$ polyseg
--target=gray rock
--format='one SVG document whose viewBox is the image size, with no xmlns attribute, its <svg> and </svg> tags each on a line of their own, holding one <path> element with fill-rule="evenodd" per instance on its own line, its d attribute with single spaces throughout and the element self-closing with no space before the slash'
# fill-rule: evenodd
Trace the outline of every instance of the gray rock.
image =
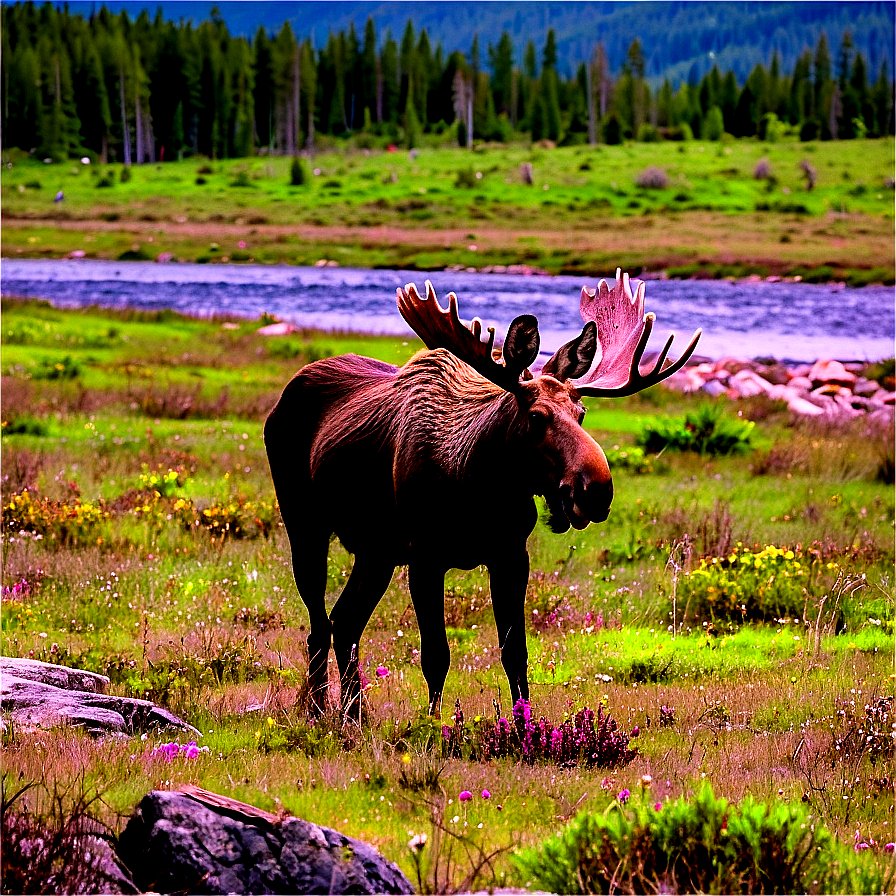
<svg viewBox="0 0 896 896">
<path fill-rule="evenodd" d="M 41 682 L 18 677 L 4 672 L 0 681 L 0 707 L 7 721 L 24 728 L 51 727 L 68 724 L 83 727 L 92 734 L 113 733 L 132 734 L 152 728 L 173 727 L 199 733 L 196 729 L 166 710 L 148 701 L 102 694 L 79 690 L 70 690 Z"/>
<path fill-rule="evenodd" d="M 106 693 L 110 680 L 105 676 L 60 665 L 46 663 L 31 659 L 0 657 L 0 676 L 10 675 L 19 678 L 44 683 L 58 688 L 102 694 Z"/>
<path fill-rule="evenodd" d="M 194 787 L 187 792 L 150 792 L 141 802 L 119 838 L 118 853 L 140 888 L 157 892 L 189 892 L 193 894 L 267 894 L 276 893 L 413 894 L 413 888 L 399 869 L 367 844 L 333 830 L 293 817 L 282 818 Z"/>
</svg>

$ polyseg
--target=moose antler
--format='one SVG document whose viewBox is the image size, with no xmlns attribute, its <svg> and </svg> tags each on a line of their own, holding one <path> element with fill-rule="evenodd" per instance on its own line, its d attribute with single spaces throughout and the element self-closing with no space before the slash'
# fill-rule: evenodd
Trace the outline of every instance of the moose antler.
<svg viewBox="0 0 896 896">
<path fill-rule="evenodd" d="M 645 283 L 640 281 L 633 295 L 628 274 L 623 274 L 617 268 L 615 285 L 611 290 L 605 280 L 601 280 L 595 290 L 582 289 L 580 309 L 583 320 L 596 322 L 599 347 L 596 354 L 597 363 L 588 375 L 574 385 L 579 394 L 604 397 L 621 397 L 634 394 L 665 379 L 681 369 L 694 352 L 702 331 L 698 329 L 682 355 L 667 367 L 663 366 L 674 338 L 674 333 L 669 336 L 652 369 L 643 375 L 639 368 L 655 319 L 654 313 L 644 314 Z"/>
<path fill-rule="evenodd" d="M 429 349 L 444 348 L 471 366 L 486 378 L 508 391 L 514 390 L 519 384 L 521 374 L 537 355 L 539 343 L 536 319 L 530 315 L 521 316 L 513 321 L 508 331 L 502 360 L 496 360 L 493 354 L 495 335 L 494 327 L 488 327 L 488 341 L 481 341 L 482 321 L 475 317 L 468 328 L 459 318 L 456 293 L 448 293 L 449 308 L 444 309 L 440 306 L 431 282 L 426 280 L 426 298 L 420 296 L 414 284 L 409 284 L 403 289 L 397 288 L 397 305 L 402 316 Z"/>
</svg>

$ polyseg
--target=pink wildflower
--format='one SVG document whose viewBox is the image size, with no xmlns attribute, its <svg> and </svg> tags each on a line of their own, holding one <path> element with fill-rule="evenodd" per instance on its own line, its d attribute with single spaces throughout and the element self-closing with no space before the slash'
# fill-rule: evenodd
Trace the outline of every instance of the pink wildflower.
<svg viewBox="0 0 896 896">
<path fill-rule="evenodd" d="M 662 802 L 658 802 L 654 804 L 654 810 L 659 812 L 662 808 Z"/>
<path fill-rule="evenodd" d="M 617 797 L 620 803 L 624 805 L 629 799 L 631 794 L 629 788 L 625 788 L 619 792 Z"/>
<path fill-rule="evenodd" d="M 491 796 L 490 791 L 486 790 L 488 789 L 484 789 L 481 791 L 481 795 L 483 799 L 489 799 Z M 889 845 L 892 846 L 892 844 Z"/>
<path fill-rule="evenodd" d="M 381 664 L 377 666 L 376 672 L 376 676 L 381 679 L 390 676 L 390 671 L 383 665 Z"/>
<path fill-rule="evenodd" d="M 468 790 L 464 790 L 460 792 L 459 797 L 458 797 L 460 801 L 464 802 L 468 801 L 472 799 L 472 793 Z"/>
</svg>

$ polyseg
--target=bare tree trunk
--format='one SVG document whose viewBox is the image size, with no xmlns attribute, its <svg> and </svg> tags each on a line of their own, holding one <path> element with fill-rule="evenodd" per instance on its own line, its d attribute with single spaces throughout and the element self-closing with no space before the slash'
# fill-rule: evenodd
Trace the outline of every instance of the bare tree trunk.
<svg viewBox="0 0 896 896">
<path fill-rule="evenodd" d="M 122 123 L 123 138 L 124 144 L 123 148 L 124 156 L 124 163 L 127 167 L 131 165 L 131 152 L 129 128 L 126 113 L 125 85 L 125 81 L 123 68 L 120 68 L 120 96 Z"/>
<path fill-rule="evenodd" d="M 140 165 L 144 163 L 144 143 L 140 99 L 138 94 L 135 88 L 135 148 L 136 164 Z"/>
<path fill-rule="evenodd" d="M 471 81 L 468 88 L 467 99 L 467 128 L 466 126 L 467 147 L 472 150 L 473 144 L 473 93 L 474 89 Z"/>
</svg>

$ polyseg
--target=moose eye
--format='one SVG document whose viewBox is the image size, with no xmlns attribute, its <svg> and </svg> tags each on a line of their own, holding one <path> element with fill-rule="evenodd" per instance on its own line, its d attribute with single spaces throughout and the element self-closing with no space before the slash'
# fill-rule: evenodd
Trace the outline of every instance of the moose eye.
<svg viewBox="0 0 896 896">
<path fill-rule="evenodd" d="M 548 418 L 547 414 L 540 410 L 530 410 L 528 414 L 528 418 L 530 429 L 537 434 L 543 434 L 547 428 Z"/>
<path fill-rule="evenodd" d="M 578 422 L 580 426 L 583 425 L 584 420 L 587 413 L 583 410 L 579 412 L 578 418 Z"/>
</svg>

